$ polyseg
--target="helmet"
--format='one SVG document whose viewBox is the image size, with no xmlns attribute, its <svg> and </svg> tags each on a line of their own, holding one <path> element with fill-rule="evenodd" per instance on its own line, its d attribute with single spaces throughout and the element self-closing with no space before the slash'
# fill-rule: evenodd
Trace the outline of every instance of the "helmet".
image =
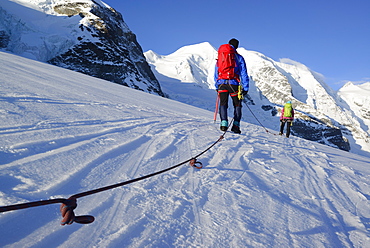
<svg viewBox="0 0 370 248">
<path fill-rule="evenodd" d="M 288 104 L 291 104 L 291 101 L 287 101 Z"/>
</svg>

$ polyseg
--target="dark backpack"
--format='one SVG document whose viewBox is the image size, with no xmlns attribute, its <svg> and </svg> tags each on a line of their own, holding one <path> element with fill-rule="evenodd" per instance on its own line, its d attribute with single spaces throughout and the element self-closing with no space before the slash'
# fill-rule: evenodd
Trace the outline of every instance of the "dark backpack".
<svg viewBox="0 0 370 248">
<path fill-rule="evenodd" d="M 235 69 L 237 65 L 236 62 L 236 52 L 234 48 L 231 45 L 227 44 L 222 44 L 218 50 L 217 66 L 218 68 L 218 79 L 235 79 L 239 81 L 239 76 L 235 73 Z"/>
</svg>

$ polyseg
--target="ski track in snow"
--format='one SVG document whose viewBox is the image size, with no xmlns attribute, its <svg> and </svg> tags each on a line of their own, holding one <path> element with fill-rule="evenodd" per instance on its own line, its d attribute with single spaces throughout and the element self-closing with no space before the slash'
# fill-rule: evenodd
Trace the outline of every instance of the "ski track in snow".
<svg viewBox="0 0 370 248">
<path fill-rule="evenodd" d="M 111 190 L 80 198 L 75 211 L 76 215 L 94 215 L 95 223 L 84 225 L 60 226 L 59 206 L 53 205 L 32 208 L 0 214 L 0 247 L 266 247 L 370 247 L 370 166 L 366 158 L 294 137 L 288 138 L 267 133 L 259 126 L 243 122 L 241 136 L 227 132 L 224 139 L 197 159 L 203 163 L 203 168 L 199 170 L 186 164 L 156 176 Z M 63 78 L 76 78 L 76 87 L 57 81 L 49 86 L 38 75 L 47 73 L 49 65 L 40 64 L 36 69 L 42 71 L 33 74 L 20 87 L 17 82 L 4 83 L 0 101 L 2 112 L 0 134 L 2 138 L 0 148 L 0 205 L 63 197 L 148 175 L 192 158 L 213 144 L 222 134 L 212 120 L 213 113 L 115 85 L 109 90 L 106 82 L 63 70 Z M 76 94 L 69 87 L 80 89 L 84 93 Z M 88 89 L 83 86 L 88 80 L 90 84 Z M 57 68 L 53 74 L 61 75 Z M 12 73 L 4 62 L 3 67 Z"/>
</svg>

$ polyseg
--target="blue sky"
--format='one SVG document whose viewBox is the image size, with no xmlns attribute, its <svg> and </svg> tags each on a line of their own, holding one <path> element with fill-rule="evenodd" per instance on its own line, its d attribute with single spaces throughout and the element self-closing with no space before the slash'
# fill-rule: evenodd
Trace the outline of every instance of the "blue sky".
<svg viewBox="0 0 370 248">
<path fill-rule="evenodd" d="M 336 91 L 346 80 L 358 82 L 370 80 L 370 0 L 354 0 L 350 1 L 340 0 L 233 0 L 226 1 L 218 0 L 194 0 L 180 1 L 162 0 L 158 1 L 150 0 L 102 0 L 121 13 L 128 26 L 135 34 L 144 51 L 152 50 L 158 54 L 165 55 L 172 53 L 184 46 L 204 42 L 208 42 L 216 48 L 234 37 L 240 40 L 240 46 L 253 51 L 257 51 L 277 61 L 281 58 L 288 58 L 304 64 L 313 70 L 324 75 L 327 83 Z"/>
</svg>

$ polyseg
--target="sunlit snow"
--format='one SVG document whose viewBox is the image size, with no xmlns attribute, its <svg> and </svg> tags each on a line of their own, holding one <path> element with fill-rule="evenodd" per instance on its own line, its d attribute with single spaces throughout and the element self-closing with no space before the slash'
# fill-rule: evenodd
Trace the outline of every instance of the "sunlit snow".
<svg viewBox="0 0 370 248">
<path fill-rule="evenodd" d="M 292 136 L 288 138 L 265 132 L 260 126 L 244 121 L 241 126 L 242 135 L 226 133 L 225 138 L 199 158 L 205 168 L 198 170 L 186 164 L 168 172 L 118 188 L 79 199 L 76 215 L 95 215 L 95 222 L 87 225 L 74 224 L 67 226 L 60 226 L 61 217 L 58 204 L 0 213 L 0 247 L 370 247 L 370 163 L 368 157 L 364 157 Z M 0 206 L 61 197 L 66 198 L 77 193 L 129 180 L 167 168 L 197 155 L 217 140 L 222 135 L 213 119 L 213 112 L 149 94 L 85 75 L 5 53 L 0 53 L 0 136 Z"/>
</svg>

